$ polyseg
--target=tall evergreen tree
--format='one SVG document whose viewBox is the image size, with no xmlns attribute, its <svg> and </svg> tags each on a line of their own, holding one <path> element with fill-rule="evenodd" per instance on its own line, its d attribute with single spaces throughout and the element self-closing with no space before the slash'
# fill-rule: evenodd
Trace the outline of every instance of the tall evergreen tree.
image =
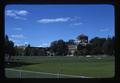
<svg viewBox="0 0 120 83">
<path fill-rule="evenodd" d="M 15 53 L 14 42 L 9 40 L 8 36 L 6 34 L 5 39 L 5 55 L 8 55 L 8 60 L 9 60 L 12 58 L 10 57 L 15 55 Z"/>
<path fill-rule="evenodd" d="M 25 49 L 25 56 L 30 56 L 31 55 L 31 51 L 30 47 L 31 47 L 29 43 L 28 45 Z"/>
</svg>

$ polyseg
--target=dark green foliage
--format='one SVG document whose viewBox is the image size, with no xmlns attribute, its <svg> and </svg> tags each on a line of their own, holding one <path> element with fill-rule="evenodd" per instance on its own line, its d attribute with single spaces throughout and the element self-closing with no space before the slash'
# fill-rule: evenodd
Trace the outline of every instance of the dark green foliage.
<svg viewBox="0 0 120 83">
<path fill-rule="evenodd" d="M 25 48 L 25 54 L 26 56 L 30 56 L 31 55 L 30 44 Z"/>
<path fill-rule="evenodd" d="M 102 38 L 96 37 L 92 39 L 88 42 L 88 36 L 82 35 L 80 35 L 76 38 L 80 41 L 79 44 L 74 42 L 76 41 L 72 39 L 71 39 L 66 42 L 63 40 L 57 40 L 52 42 L 50 47 L 31 47 L 29 43 L 28 45 L 25 49 L 23 48 L 18 47 L 20 46 L 15 46 L 14 48 L 14 42 L 10 41 L 7 35 L 6 34 L 5 41 L 5 53 L 9 55 L 9 57 L 12 56 L 16 55 L 19 56 L 19 55 L 22 56 L 20 55 L 31 56 L 50 56 L 48 55 L 53 56 L 64 56 L 73 54 L 70 52 L 72 51 L 69 51 L 68 45 L 77 45 L 77 49 L 75 48 L 77 50 L 73 50 L 75 51 L 74 54 L 76 56 L 94 55 L 102 55 L 100 54 L 114 55 L 114 47 L 115 37 L 109 38 L 105 39 L 107 38 Z"/>
<path fill-rule="evenodd" d="M 69 41 L 65 43 L 68 45 L 75 45 L 75 40 L 71 39 L 69 40 L 67 40 Z"/>
<path fill-rule="evenodd" d="M 46 56 L 47 55 L 46 52 L 45 48 L 39 47 L 30 47 L 30 45 L 28 45 L 25 50 L 25 55 L 28 56 Z"/>
<path fill-rule="evenodd" d="M 68 47 L 66 43 L 62 40 L 57 40 L 59 41 L 55 41 L 51 43 L 51 52 L 54 52 L 56 56 L 63 56 L 67 55 L 68 51 Z"/>
<path fill-rule="evenodd" d="M 92 39 L 91 38 L 90 42 L 92 46 L 91 54 L 95 55 L 96 53 L 96 55 L 101 54 L 103 54 L 103 47 L 102 47 L 104 43 L 106 40 L 107 39 L 103 38 L 96 37 Z"/>
<path fill-rule="evenodd" d="M 114 37 L 112 38 L 106 38 L 108 39 L 104 38 L 102 38 L 96 37 L 92 39 L 89 41 L 91 42 L 85 45 L 79 44 L 77 47 L 77 52 L 76 50 L 74 54 L 77 56 L 83 55 L 81 56 L 88 55 L 98 55 L 105 54 L 110 55 L 114 55 L 114 44 L 115 38 Z"/>
<path fill-rule="evenodd" d="M 6 34 L 5 39 L 5 55 L 9 56 L 8 57 L 8 60 L 12 59 L 11 58 L 11 56 L 15 56 L 15 53 L 14 42 L 9 40 L 8 36 Z"/>
<path fill-rule="evenodd" d="M 92 46 L 91 44 L 87 44 L 86 47 L 86 55 L 90 55 L 91 54 Z"/>
<path fill-rule="evenodd" d="M 87 36 L 83 34 L 77 36 L 77 40 L 80 40 L 81 44 L 82 43 L 85 42 L 83 43 L 88 43 L 88 36 Z"/>
<path fill-rule="evenodd" d="M 86 50 L 85 46 L 84 46 L 80 44 L 77 46 L 77 54 L 80 55 L 85 55 L 86 51 Z"/>
<path fill-rule="evenodd" d="M 46 51 L 46 49 L 44 48 L 38 48 L 40 49 L 36 49 L 37 53 L 38 53 L 37 56 L 47 56 Z"/>
<path fill-rule="evenodd" d="M 114 53 L 114 38 L 109 38 L 104 42 L 103 47 L 104 54 L 111 55 L 115 54 Z"/>
</svg>

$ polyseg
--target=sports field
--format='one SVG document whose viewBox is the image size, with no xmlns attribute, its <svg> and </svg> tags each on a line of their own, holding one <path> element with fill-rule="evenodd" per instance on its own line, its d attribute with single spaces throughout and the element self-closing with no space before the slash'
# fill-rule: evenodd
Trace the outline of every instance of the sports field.
<svg viewBox="0 0 120 83">
<path fill-rule="evenodd" d="M 12 59 L 10 63 L 8 65 L 6 62 L 5 75 L 8 78 L 109 78 L 114 77 L 114 57 L 112 56 L 95 56 L 91 57 L 73 56 L 67 56 L 63 57 L 57 56 L 24 56 L 14 56 L 16 57 L 12 57 Z"/>
</svg>

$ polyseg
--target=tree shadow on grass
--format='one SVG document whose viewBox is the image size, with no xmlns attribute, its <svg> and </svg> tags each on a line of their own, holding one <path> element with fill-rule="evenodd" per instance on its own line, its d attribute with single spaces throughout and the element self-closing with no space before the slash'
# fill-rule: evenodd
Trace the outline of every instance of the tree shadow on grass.
<svg viewBox="0 0 120 83">
<path fill-rule="evenodd" d="M 27 65 L 38 64 L 36 63 L 32 63 L 20 62 L 5 62 L 5 68 L 9 68 L 20 67 Z"/>
</svg>

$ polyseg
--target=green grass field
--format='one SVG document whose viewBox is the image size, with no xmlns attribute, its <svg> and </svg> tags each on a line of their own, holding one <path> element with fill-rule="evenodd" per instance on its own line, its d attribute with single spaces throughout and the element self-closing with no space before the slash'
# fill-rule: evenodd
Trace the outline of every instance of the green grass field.
<svg viewBox="0 0 120 83">
<path fill-rule="evenodd" d="M 14 62 L 14 65 L 6 65 L 6 69 L 7 68 L 5 72 L 7 78 L 65 78 L 82 77 L 82 76 L 94 78 L 109 78 L 114 77 L 114 65 L 114 58 L 113 56 L 99 57 L 79 57 L 75 56 L 69 57 L 50 57 L 32 56 L 15 56 L 17 57 L 12 57 L 12 62 Z"/>
</svg>

